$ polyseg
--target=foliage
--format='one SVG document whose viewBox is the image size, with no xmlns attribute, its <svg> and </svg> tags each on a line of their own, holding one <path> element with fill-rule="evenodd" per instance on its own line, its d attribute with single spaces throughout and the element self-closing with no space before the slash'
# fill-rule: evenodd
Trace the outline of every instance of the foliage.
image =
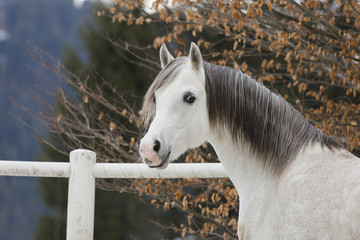
<svg viewBox="0 0 360 240">
<path fill-rule="evenodd" d="M 346 148 L 356 154 L 360 154 L 359 114 L 360 70 L 360 4 L 356 1 L 275 1 L 192 1 L 184 0 L 162 1 L 158 0 L 153 3 L 152 12 L 145 8 L 143 0 L 131 1 L 116 0 L 114 5 L 107 11 L 99 11 L 99 17 L 111 17 L 114 24 L 127 24 L 129 28 L 154 25 L 163 29 L 165 33 L 154 32 L 150 43 L 125 39 L 126 35 L 116 36 L 104 35 L 115 47 L 126 51 L 137 59 L 136 63 L 145 69 L 160 70 L 148 53 L 168 41 L 177 56 L 183 55 L 184 51 L 189 48 L 189 41 L 193 40 L 202 48 L 205 60 L 221 65 L 230 65 L 247 73 L 279 93 L 297 108 L 320 129 L 342 142 Z M 104 81 L 97 81 L 103 84 L 89 87 L 84 79 L 50 61 L 49 67 L 77 91 L 79 98 L 74 100 L 59 88 L 59 99 L 58 103 L 63 111 L 59 113 L 55 111 L 46 115 L 50 130 L 60 135 L 69 148 L 87 148 L 97 152 L 99 162 L 131 162 L 139 160 L 136 154 L 136 139 L 141 122 L 135 109 L 113 88 Z M 132 181 L 98 181 L 98 187 L 106 189 L 132 192 L 142 196 L 147 195 L 151 197 L 151 203 L 164 211 L 175 208 L 185 216 L 183 223 L 168 226 L 185 238 L 190 236 L 207 237 L 236 238 L 238 207 L 238 196 L 235 189 L 228 179 L 188 179 L 170 180 L 166 179 L 148 180 L 140 179 Z M 189 162 L 217 161 L 210 147 L 205 143 L 202 147 L 191 151 L 184 157 L 184 161 Z M 103 85 L 117 93 L 116 102 L 110 95 L 103 95 Z"/>
<path fill-rule="evenodd" d="M 254 77 L 259 81 L 276 88 L 285 86 L 289 89 L 284 93 L 284 97 L 293 100 L 296 107 L 300 110 L 321 129 L 326 133 L 338 137 L 349 150 L 359 150 L 360 140 L 356 132 L 360 123 L 358 118 L 359 102 L 358 93 L 360 89 L 360 6 L 358 1 L 299 1 L 255 1 L 251 3 L 244 1 L 191 1 L 183 0 L 167 2 L 169 1 L 154 1 L 153 8 L 159 12 L 154 19 L 146 18 L 145 22 L 162 21 L 167 25 L 168 33 L 161 36 L 154 36 L 153 47 L 158 48 L 163 42 L 176 42 L 177 48 L 174 53 L 178 56 L 183 54 L 182 49 L 188 48 L 187 33 L 191 33 L 199 46 L 203 48 L 206 59 L 220 65 L 229 65 L 241 70 Z M 121 22 L 126 20 L 128 24 L 144 24 L 144 17 L 135 15 L 131 12 L 142 6 L 143 1 L 115 1 L 118 7 L 109 8 L 113 15 L 113 21 Z M 126 8 L 131 11 L 126 15 L 116 9 Z M 209 39 L 203 38 L 203 34 L 213 36 Z M 261 62 L 260 66 L 254 62 Z"/>
</svg>

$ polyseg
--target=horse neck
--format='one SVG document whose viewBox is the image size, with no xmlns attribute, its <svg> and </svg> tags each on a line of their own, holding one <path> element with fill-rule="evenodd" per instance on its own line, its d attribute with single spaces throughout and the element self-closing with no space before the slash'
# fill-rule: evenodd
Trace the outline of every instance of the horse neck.
<svg viewBox="0 0 360 240">
<path fill-rule="evenodd" d="M 226 129 L 221 133 L 218 132 L 211 136 L 209 140 L 216 152 L 220 161 L 239 194 L 242 200 L 249 198 L 258 191 L 264 191 L 264 194 L 274 188 L 276 180 L 272 173 L 261 165 L 261 161 L 257 160 L 255 155 L 251 154 L 251 151 L 246 146 L 249 144 L 235 143 L 230 133 Z"/>
</svg>

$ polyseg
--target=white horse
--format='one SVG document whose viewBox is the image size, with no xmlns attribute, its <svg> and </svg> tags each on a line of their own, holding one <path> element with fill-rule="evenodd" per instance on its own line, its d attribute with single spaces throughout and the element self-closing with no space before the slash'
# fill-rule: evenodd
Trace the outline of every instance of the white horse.
<svg viewBox="0 0 360 240">
<path fill-rule="evenodd" d="M 192 43 L 189 56 L 174 59 L 164 44 L 160 50 L 160 57 L 162 70 L 158 75 L 149 89 L 144 99 L 142 114 L 147 133 L 140 141 L 140 154 L 149 167 L 165 168 L 171 160 L 175 159 L 188 149 L 198 146 L 205 141 L 209 141 L 214 148 L 229 177 L 238 191 L 240 198 L 240 206 L 238 226 L 238 239 L 360 239 L 360 159 L 348 152 L 334 139 L 324 134 L 318 129 L 314 127 L 296 110 L 281 97 L 273 93 L 246 74 L 228 67 L 216 66 L 202 60 L 201 52 L 196 44 Z"/>
</svg>

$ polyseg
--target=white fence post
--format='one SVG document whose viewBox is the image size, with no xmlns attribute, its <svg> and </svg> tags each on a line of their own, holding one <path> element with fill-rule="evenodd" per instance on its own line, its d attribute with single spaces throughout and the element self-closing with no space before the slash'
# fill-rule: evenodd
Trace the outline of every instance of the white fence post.
<svg viewBox="0 0 360 240">
<path fill-rule="evenodd" d="M 93 174 L 93 167 L 96 161 L 96 153 L 88 150 L 79 149 L 71 152 L 70 157 L 71 171 L 69 179 L 68 198 L 67 220 L 66 239 L 69 240 L 88 240 L 93 239 L 94 225 L 95 190 L 95 178 Z"/>
</svg>

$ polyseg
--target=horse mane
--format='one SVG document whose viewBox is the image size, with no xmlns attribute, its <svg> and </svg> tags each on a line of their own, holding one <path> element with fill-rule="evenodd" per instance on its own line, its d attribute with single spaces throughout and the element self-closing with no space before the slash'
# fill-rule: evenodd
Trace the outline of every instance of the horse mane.
<svg viewBox="0 0 360 240">
<path fill-rule="evenodd" d="M 293 160 L 303 147 L 315 142 L 319 142 L 330 149 L 338 149 L 342 146 L 333 138 L 326 135 L 321 131 L 310 123 L 303 115 L 280 96 L 272 92 L 261 84 L 256 81 L 248 75 L 229 67 L 223 67 L 204 62 L 203 65 L 205 71 L 206 81 L 207 103 L 210 125 L 215 128 L 221 131 L 223 127 L 226 127 L 232 135 L 233 141 L 248 144 L 250 152 L 262 161 L 262 165 L 269 168 L 274 174 L 279 175 L 292 160 Z"/>
<path fill-rule="evenodd" d="M 326 135 L 308 122 L 304 116 L 281 97 L 272 92 L 249 76 L 239 71 L 229 67 L 218 66 L 204 61 L 203 66 L 205 73 L 206 83 L 207 104 L 210 126 L 217 131 L 223 131 L 226 127 L 231 134 L 234 142 L 246 144 L 249 149 L 251 154 L 253 154 L 261 161 L 261 165 L 269 169 L 276 175 L 280 175 L 283 171 L 296 156 L 302 148 L 312 143 L 318 142 L 330 149 L 338 149 L 343 147 L 333 138 Z M 145 129 L 150 124 L 154 116 L 155 112 L 154 94 L 156 90 L 172 81 L 180 71 L 182 67 L 188 59 L 187 57 L 180 57 L 168 64 L 157 76 L 144 98 L 144 104 L 141 113 Z"/>
</svg>

